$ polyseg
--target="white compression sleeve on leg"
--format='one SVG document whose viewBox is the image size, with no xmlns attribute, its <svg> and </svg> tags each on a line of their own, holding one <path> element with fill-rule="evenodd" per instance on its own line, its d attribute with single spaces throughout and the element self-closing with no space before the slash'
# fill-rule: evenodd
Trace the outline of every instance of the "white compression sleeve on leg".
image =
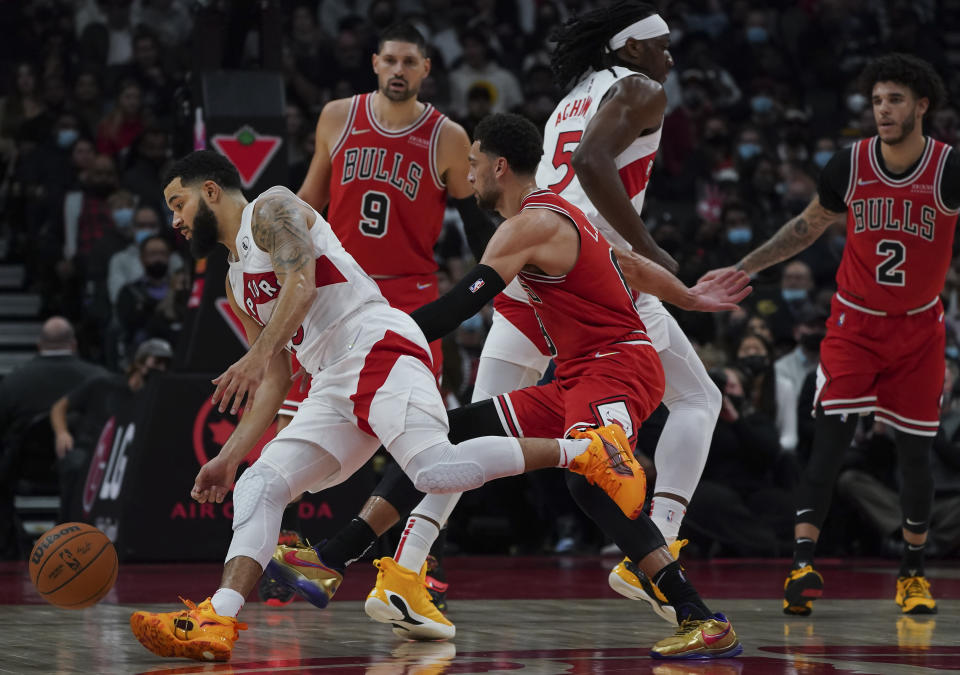
<svg viewBox="0 0 960 675">
<path fill-rule="evenodd" d="M 489 399 L 495 396 L 524 388 L 535 384 L 541 377 L 541 372 L 525 366 L 495 358 L 481 356 L 471 399 L 471 403 Z"/>
<path fill-rule="evenodd" d="M 449 443 L 434 445 L 414 455 L 403 468 L 418 490 L 428 493 L 446 494 L 461 492 L 476 488 L 493 479 L 523 473 L 525 464 L 520 444 L 517 439 L 504 437 L 478 437 L 454 445 Z"/>
<path fill-rule="evenodd" d="M 670 412 L 657 445 L 654 459 L 657 471 L 655 493 L 674 494 L 689 501 L 696 489 L 705 464 L 722 401 L 720 392 L 710 378 L 695 351 L 675 320 L 669 318 L 667 325 L 670 346 L 659 353 L 665 374 L 666 388 L 663 401 Z M 675 513 L 675 522 L 670 524 L 658 514 L 653 519 L 666 538 L 671 531 L 675 539 L 683 513 Z"/>
</svg>

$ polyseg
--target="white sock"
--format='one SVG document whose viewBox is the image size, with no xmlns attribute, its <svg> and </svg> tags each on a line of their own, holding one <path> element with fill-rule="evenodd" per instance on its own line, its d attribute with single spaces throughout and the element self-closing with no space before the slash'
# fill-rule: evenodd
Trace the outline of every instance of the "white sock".
<svg viewBox="0 0 960 675">
<path fill-rule="evenodd" d="M 567 468 L 572 460 L 579 455 L 587 451 L 592 441 L 587 437 L 582 439 L 558 439 L 560 450 L 560 458 L 557 466 L 561 468 Z"/>
<path fill-rule="evenodd" d="M 677 539 L 679 528 L 687 508 L 682 503 L 666 497 L 653 496 L 650 517 L 662 534 L 668 545 L 672 543 Z"/>
<path fill-rule="evenodd" d="M 411 516 L 407 522 L 397 548 L 394 558 L 399 565 L 419 574 L 432 545 L 439 533 L 439 528 L 432 522 L 424 517 L 416 516 Z"/>
<path fill-rule="evenodd" d="M 211 602 L 214 610 L 218 615 L 226 617 L 236 617 L 244 604 L 245 600 L 244 596 L 232 589 L 226 588 L 219 588 L 212 597 Z"/>
</svg>

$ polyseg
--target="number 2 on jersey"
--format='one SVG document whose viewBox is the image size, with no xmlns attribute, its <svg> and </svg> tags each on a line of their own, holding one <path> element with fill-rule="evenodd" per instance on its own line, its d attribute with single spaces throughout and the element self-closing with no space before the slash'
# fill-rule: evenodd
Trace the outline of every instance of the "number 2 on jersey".
<svg viewBox="0 0 960 675">
<path fill-rule="evenodd" d="M 878 283 L 886 285 L 905 286 L 905 271 L 898 268 L 905 262 L 906 252 L 904 244 L 898 240 L 885 240 L 878 241 L 876 248 L 877 255 L 886 258 L 876 267 L 876 279 Z"/>
<path fill-rule="evenodd" d="M 389 210 L 389 197 L 382 192 L 371 190 L 363 194 L 360 210 L 362 218 L 359 222 L 359 229 L 364 235 L 381 239 L 387 233 Z"/>
<path fill-rule="evenodd" d="M 572 181 L 575 176 L 571 161 L 573 152 L 576 147 L 580 142 L 583 132 L 579 131 L 567 131 L 559 133 L 557 139 L 557 143 L 552 160 L 553 168 L 558 169 L 565 166 L 565 172 L 562 178 L 555 183 L 548 186 L 550 190 L 559 195 Z"/>
</svg>

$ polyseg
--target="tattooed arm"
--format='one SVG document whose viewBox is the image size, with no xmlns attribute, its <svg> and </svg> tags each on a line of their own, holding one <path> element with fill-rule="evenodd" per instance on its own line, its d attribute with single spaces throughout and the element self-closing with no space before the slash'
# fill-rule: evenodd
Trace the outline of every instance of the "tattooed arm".
<svg viewBox="0 0 960 675">
<path fill-rule="evenodd" d="M 831 224 L 844 222 L 846 215 L 829 210 L 821 205 L 818 197 L 814 197 L 802 213 L 788 221 L 778 232 L 765 243 L 747 255 L 738 263 L 737 267 L 752 275 L 770 266 L 790 258 L 805 249 L 817 239 Z"/>
<path fill-rule="evenodd" d="M 281 287 L 276 306 L 269 321 L 252 347 L 260 349 L 271 355 L 280 351 L 301 325 L 316 295 L 315 278 L 315 259 L 312 240 L 309 231 L 308 212 L 291 194 L 273 193 L 258 200 L 255 206 L 252 222 L 253 242 L 270 255 L 273 268 Z"/>
<path fill-rule="evenodd" d="M 213 397 L 213 403 L 220 401 L 220 412 L 224 411 L 232 398 L 231 412 L 236 412 L 246 394 L 251 399 L 266 376 L 269 365 L 299 328 L 316 296 L 314 251 L 309 229 L 311 213 L 288 191 L 276 191 L 258 200 L 254 208 L 252 230 L 255 244 L 270 255 L 273 268 L 281 287 L 272 316 L 244 356 L 212 382 L 218 386 Z"/>
</svg>

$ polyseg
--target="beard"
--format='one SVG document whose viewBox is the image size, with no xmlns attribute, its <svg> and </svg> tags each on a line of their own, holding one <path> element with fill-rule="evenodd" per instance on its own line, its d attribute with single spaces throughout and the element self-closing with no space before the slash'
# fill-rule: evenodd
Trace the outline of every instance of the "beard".
<svg viewBox="0 0 960 675">
<path fill-rule="evenodd" d="M 394 90 L 390 88 L 391 80 L 383 87 L 380 90 L 383 95 L 390 100 L 398 102 L 406 101 L 418 95 L 418 90 L 413 89 L 406 81 L 402 81 L 406 87 L 402 90 Z"/>
<path fill-rule="evenodd" d="M 216 216 L 202 199 L 198 207 L 191 230 L 190 249 L 193 256 L 198 259 L 207 257 L 215 248 L 218 243 L 218 229 Z"/>
<path fill-rule="evenodd" d="M 915 107 L 901 125 L 901 132 L 898 137 L 883 141 L 888 145 L 896 145 L 902 142 L 912 133 L 916 126 Z"/>
<path fill-rule="evenodd" d="M 491 192 L 483 193 L 477 192 L 476 197 L 477 205 L 482 209 L 495 212 L 497 203 L 500 197 L 500 193 Z"/>
</svg>

